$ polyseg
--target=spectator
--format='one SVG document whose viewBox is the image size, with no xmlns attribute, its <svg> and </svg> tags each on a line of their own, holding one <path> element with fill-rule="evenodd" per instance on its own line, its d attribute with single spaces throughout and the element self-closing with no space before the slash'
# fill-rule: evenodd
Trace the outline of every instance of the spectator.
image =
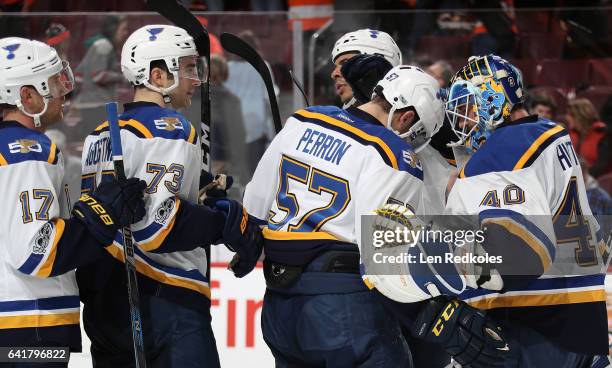
<svg viewBox="0 0 612 368">
<path fill-rule="evenodd" d="M 600 186 L 597 180 L 589 174 L 588 167 L 589 169 L 588 163 L 581 156 L 580 161 L 582 169 L 583 178 L 585 182 L 585 187 L 587 195 L 587 199 L 592 212 L 596 219 L 600 227 L 601 234 L 604 235 L 609 233 L 612 229 L 612 199 L 608 193 L 603 189 Z"/>
<path fill-rule="evenodd" d="M 247 163 L 247 167 L 248 175 L 246 179 L 248 181 L 255 170 L 260 159 L 264 152 L 267 145 L 274 136 L 274 131 L 266 88 L 259 75 L 249 63 L 241 59 L 228 61 L 229 76 L 225 84 L 228 90 L 240 98 L 243 120 L 245 124 L 245 141 L 248 154 Z M 258 46 L 258 42 L 252 31 L 246 30 L 237 35 L 244 40 L 261 53 Z"/>
<path fill-rule="evenodd" d="M 432 64 L 427 67 L 426 71 L 437 80 L 441 88 L 445 88 L 448 87 L 450 81 L 453 76 L 454 72 L 452 66 L 447 62 L 443 60 L 438 60 Z"/>
<path fill-rule="evenodd" d="M 213 172 L 233 175 L 236 182 L 245 184 L 248 179 L 245 163 L 247 159 L 247 153 L 244 143 L 245 132 L 243 118 L 239 98 L 227 89 L 223 83 L 228 79 L 228 65 L 224 57 L 220 55 L 211 55 L 211 109 L 212 113 L 211 134 L 211 154 L 213 162 Z"/>
<path fill-rule="evenodd" d="M 123 76 L 120 69 L 119 54 L 122 46 L 128 35 L 127 19 L 123 17 L 108 16 L 102 26 L 100 33 L 86 42 L 91 44 L 79 66 L 75 70 L 78 79 L 81 83 L 79 92 L 75 98 L 74 107 L 79 110 L 81 117 L 80 123 L 72 130 L 68 140 L 70 141 L 81 140 L 102 121 L 106 120 L 105 103 L 116 99 L 116 89 L 119 83 L 123 83 Z"/>
<path fill-rule="evenodd" d="M 553 98 L 548 94 L 544 92 L 540 92 L 533 95 L 529 104 L 529 113 L 532 114 L 537 115 L 540 117 L 551 120 L 556 116 L 557 107 L 555 102 Z"/>
<path fill-rule="evenodd" d="M 69 60 L 68 53 L 70 46 L 71 38 L 71 34 L 69 30 L 67 30 L 65 26 L 59 23 L 51 23 L 45 32 L 46 39 L 45 40 L 46 43 L 56 49 L 58 54 L 62 60 Z"/>
<path fill-rule="evenodd" d="M 577 98 L 569 102 L 568 109 L 566 116 L 571 139 L 574 146 L 579 155 L 584 158 L 589 167 L 596 165 L 600 168 L 597 176 L 602 175 L 609 171 L 610 165 L 610 158 L 608 154 L 610 137 L 607 133 L 606 125 L 600 120 L 597 112 L 593 105 L 588 99 L 582 98 Z"/>
</svg>

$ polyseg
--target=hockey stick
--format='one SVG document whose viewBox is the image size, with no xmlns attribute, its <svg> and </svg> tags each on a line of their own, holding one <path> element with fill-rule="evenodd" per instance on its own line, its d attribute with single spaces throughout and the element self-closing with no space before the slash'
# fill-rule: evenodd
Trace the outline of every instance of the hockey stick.
<svg viewBox="0 0 612 368">
<path fill-rule="evenodd" d="M 276 133 L 277 133 L 282 129 L 282 125 L 280 117 L 279 109 L 273 84 L 270 70 L 260 55 L 247 43 L 238 37 L 230 33 L 221 33 L 220 40 L 223 48 L 229 52 L 239 56 L 253 66 L 263 80 L 267 90 L 272 116 Z"/>
<path fill-rule="evenodd" d="M 199 55 L 205 59 L 207 70 L 207 74 L 206 81 L 200 85 L 201 97 L 200 135 L 201 139 L 202 157 L 202 171 L 211 172 L 210 161 L 210 130 L 211 120 L 210 97 L 209 85 L 210 77 L 210 43 L 208 31 L 191 12 L 175 0 L 145 0 L 151 10 L 155 11 L 176 25 L 186 30 L 193 38 Z"/>
<path fill-rule="evenodd" d="M 123 244 L 127 281 L 128 297 L 130 309 L 131 326 L 135 361 L 136 368 L 146 368 L 146 359 L 144 347 L 139 299 L 139 294 L 137 281 L 136 266 L 134 255 L 134 246 L 131 228 L 127 226 L 122 228 Z M 117 102 L 110 102 L 106 104 L 106 109 L 108 117 L 111 147 L 114 169 L 117 180 L 126 180 L 123 163 L 121 139 L 117 108 Z"/>
<path fill-rule="evenodd" d="M 210 79 L 210 41 L 208 31 L 198 20 L 194 15 L 176 0 L 144 0 L 150 9 L 157 12 L 177 26 L 186 30 L 193 38 L 199 55 L 204 58 L 207 68 L 207 74 L 206 81 L 200 85 L 201 98 L 200 119 L 200 139 L 202 154 L 202 163 L 201 170 L 211 174 L 211 164 L 210 160 L 211 146 L 211 122 L 210 91 L 209 87 Z M 210 281 L 210 244 L 203 247 L 206 253 L 207 261 L 206 278 Z"/>
<path fill-rule="evenodd" d="M 309 107 L 311 106 L 308 98 L 302 85 L 297 79 L 291 69 L 288 70 L 290 71 L 288 71 L 291 78 L 296 87 L 298 88 L 302 95 L 305 101 L 307 106 Z"/>
</svg>

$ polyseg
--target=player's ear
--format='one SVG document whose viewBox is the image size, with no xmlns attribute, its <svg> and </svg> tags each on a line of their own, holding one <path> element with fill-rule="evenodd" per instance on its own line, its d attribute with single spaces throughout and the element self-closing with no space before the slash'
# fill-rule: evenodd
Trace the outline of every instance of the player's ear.
<svg viewBox="0 0 612 368">
<path fill-rule="evenodd" d="M 401 133 L 407 132 L 413 124 L 414 123 L 415 115 L 414 111 L 410 110 L 404 112 L 402 112 L 399 119 L 398 124 L 399 126 L 395 129 Z"/>
<path fill-rule="evenodd" d="M 158 67 L 154 67 L 151 69 L 150 76 L 150 82 L 153 86 L 160 87 L 165 87 L 167 78 L 167 73 L 162 69 Z"/>
<path fill-rule="evenodd" d="M 20 89 L 20 99 L 22 104 L 23 104 L 27 111 L 39 111 L 37 110 L 42 101 L 42 97 L 33 87 L 29 86 L 22 86 Z"/>
</svg>

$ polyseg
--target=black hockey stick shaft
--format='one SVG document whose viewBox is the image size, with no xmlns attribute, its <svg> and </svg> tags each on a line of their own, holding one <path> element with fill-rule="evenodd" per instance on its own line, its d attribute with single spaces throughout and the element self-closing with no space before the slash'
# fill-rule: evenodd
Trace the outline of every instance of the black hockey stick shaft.
<svg viewBox="0 0 612 368">
<path fill-rule="evenodd" d="M 128 297 L 130 310 L 131 325 L 134 353 L 135 364 L 136 368 L 146 368 L 146 359 L 142 329 L 142 322 L 140 310 L 139 293 L 137 281 L 136 264 L 134 254 L 134 248 L 132 232 L 130 227 L 126 226 L 121 229 L 123 240 L 123 244 L 127 282 Z M 118 118 L 117 102 L 110 102 L 106 104 L 106 109 L 108 117 L 112 156 L 113 157 L 114 169 L 117 180 L 126 180 L 123 162 L 121 139 Z"/>
<path fill-rule="evenodd" d="M 270 70 L 265 62 L 258 52 L 247 43 L 235 35 L 228 33 L 222 33 L 220 39 L 222 47 L 229 52 L 239 56 L 253 66 L 263 80 L 266 87 L 270 105 L 273 120 L 276 133 L 278 133 L 282 128 L 279 109 L 274 88 Z"/>
<path fill-rule="evenodd" d="M 193 14 L 176 0 L 146 0 L 148 7 L 152 10 L 157 12 L 177 26 L 186 30 L 193 37 L 199 56 L 204 58 L 207 66 L 207 74 L 206 81 L 200 85 L 201 97 L 200 131 L 202 154 L 202 171 L 211 172 L 210 161 L 210 133 L 211 119 L 210 96 L 209 84 L 210 78 L 210 41 L 208 31 L 198 20 Z"/>
<path fill-rule="evenodd" d="M 300 83 L 302 82 L 298 81 L 293 72 L 291 69 L 288 70 L 290 77 L 295 85 L 301 93 L 305 101 L 307 106 L 309 107 L 311 106 L 302 84 Z"/>
<path fill-rule="evenodd" d="M 207 74 L 206 81 L 200 85 L 201 98 L 200 119 L 200 141 L 202 153 L 202 160 L 201 171 L 211 173 L 211 115 L 210 92 L 210 41 L 208 31 L 198 20 L 193 14 L 176 0 L 145 0 L 150 9 L 157 12 L 177 26 L 186 30 L 193 38 L 199 55 L 205 60 L 207 68 Z M 206 253 L 207 261 L 206 278 L 210 280 L 210 245 L 203 246 Z"/>
</svg>

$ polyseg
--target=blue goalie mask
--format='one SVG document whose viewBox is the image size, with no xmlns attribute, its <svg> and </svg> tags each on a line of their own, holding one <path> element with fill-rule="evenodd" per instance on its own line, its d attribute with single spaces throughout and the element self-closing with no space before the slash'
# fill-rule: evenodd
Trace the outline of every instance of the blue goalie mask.
<svg viewBox="0 0 612 368">
<path fill-rule="evenodd" d="M 491 104 L 486 102 L 483 91 L 470 82 L 463 80 L 457 80 L 451 86 L 449 90 L 446 106 L 446 113 L 453 130 L 460 139 L 451 145 L 457 146 L 466 146 L 468 153 L 473 153 L 483 144 L 490 134 L 490 130 L 487 126 L 487 123 L 490 119 L 489 108 Z M 492 95 L 487 94 L 487 99 Z"/>
</svg>

